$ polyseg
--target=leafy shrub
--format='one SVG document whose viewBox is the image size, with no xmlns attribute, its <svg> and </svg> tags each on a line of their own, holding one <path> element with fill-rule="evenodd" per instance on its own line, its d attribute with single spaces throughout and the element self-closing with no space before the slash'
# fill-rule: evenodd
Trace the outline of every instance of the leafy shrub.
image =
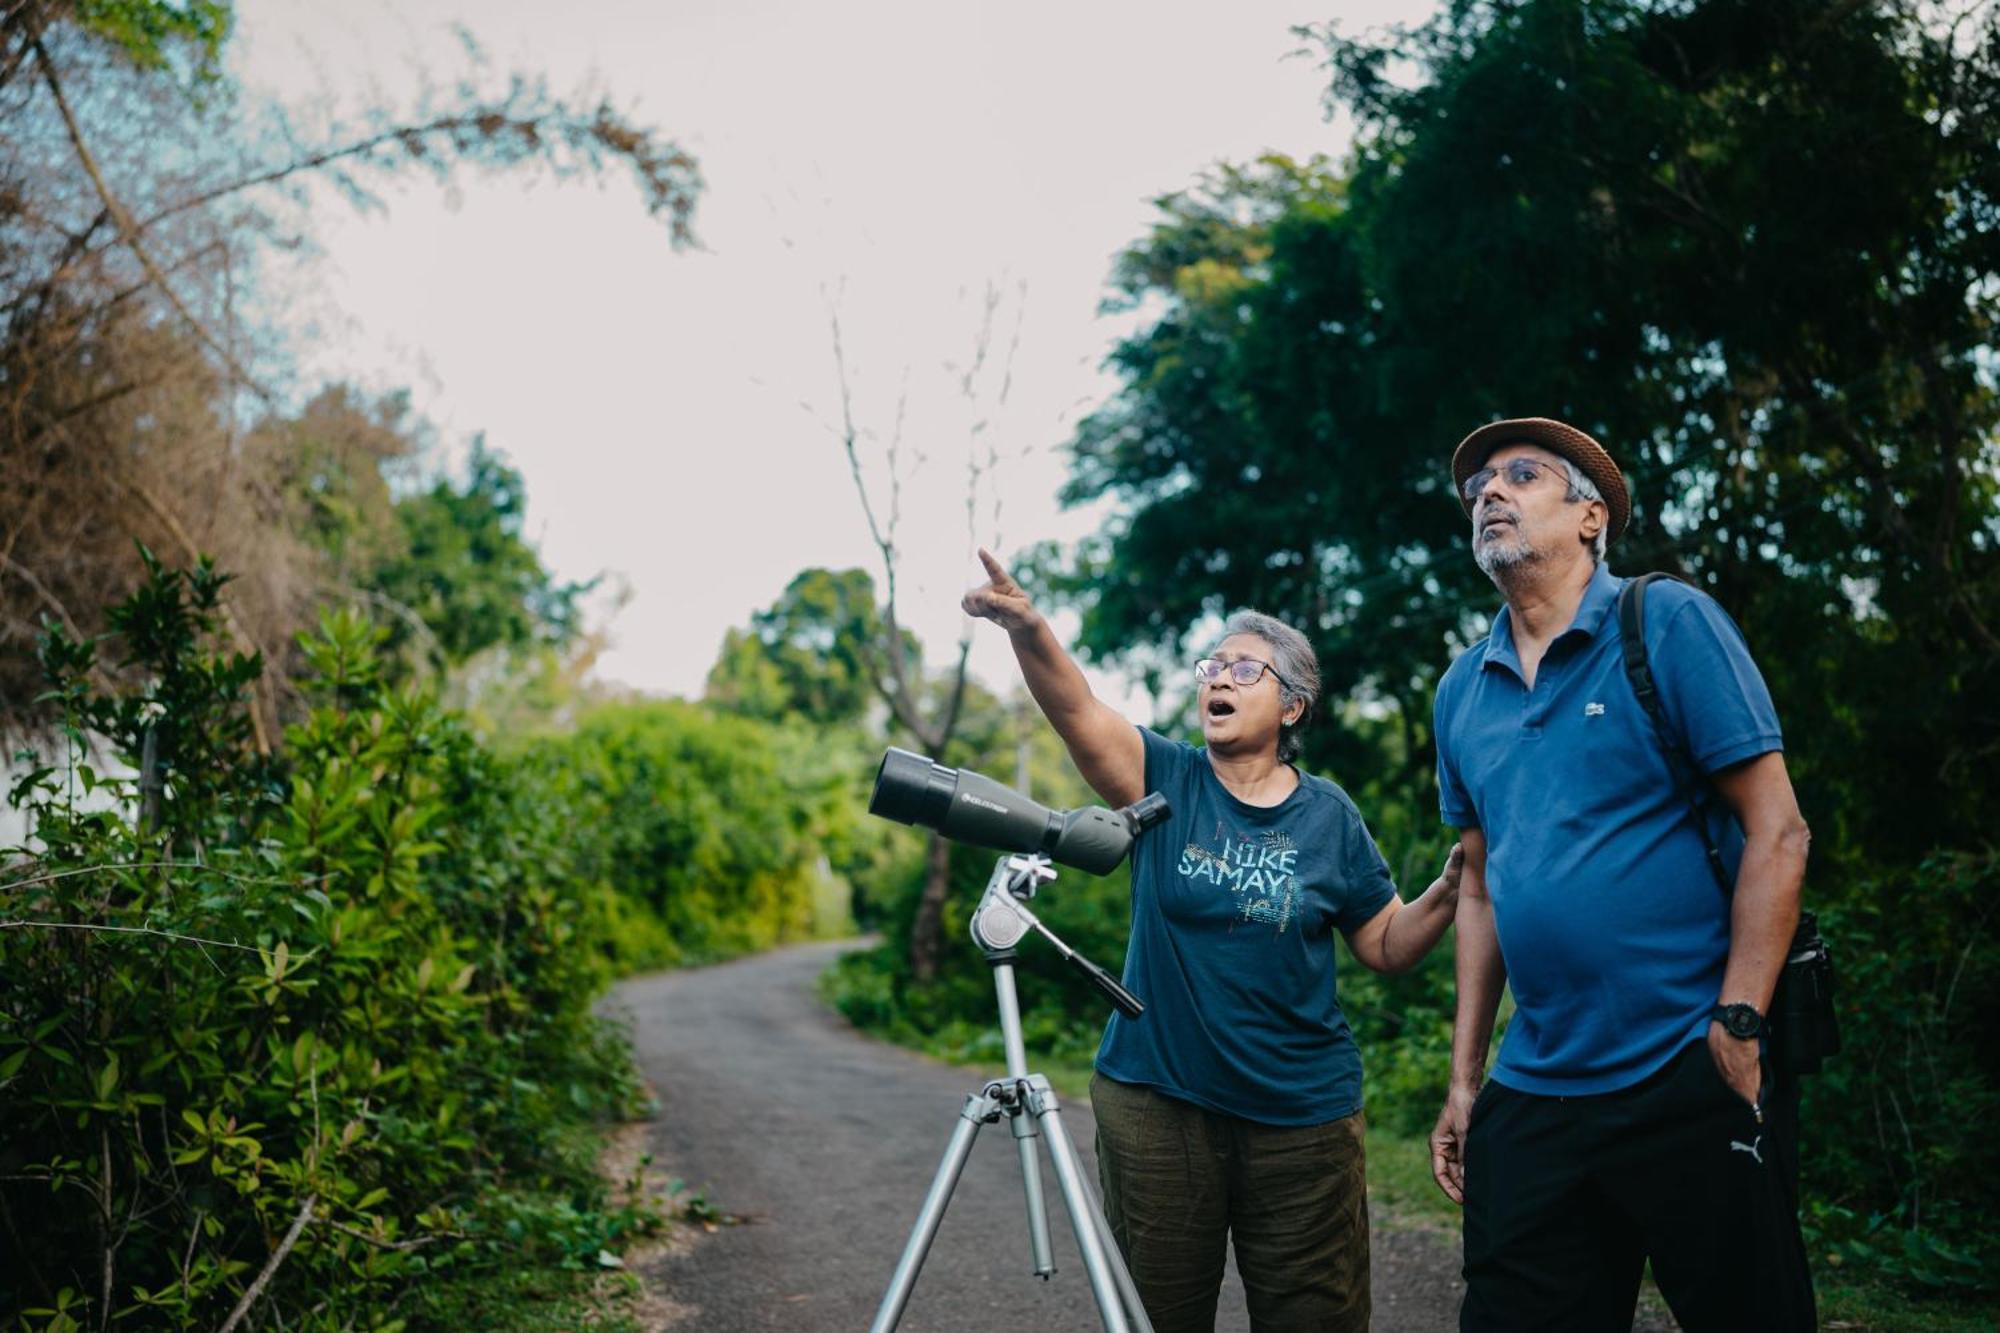
<svg viewBox="0 0 2000 1333">
<path fill-rule="evenodd" d="M 1836 1000 L 1843 1019 L 1844 1052 L 1802 1086 L 1807 1237 L 1817 1263 L 1853 1268 L 1927 1288 L 2000 1288 L 2000 1250 L 1990 1221 L 2000 1204 L 2000 1152 L 1987 1129 L 2000 1111 L 1992 1054 L 2000 1045 L 2000 970 L 1993 930 L 2000 881 L 2000 858 L 1990 853 L 1933 856 L 1914 870 L 1840 885 L 1819 917 L 1835 954 Z"/>
<path fill-rule="evenodd" d="M 548 740 L 537 753 L 538 773 L 569 792 L 568 808 L 581 812 L 588 875 L 618 888 L 626 918 L 649 915 L 663 927 L 657 954 L 635 960 L 648 964 L 707 961 L 849 928 L 844 894 L 827 894 L 836 858 L 853 855 L 862 760 L 831 738 L 668 700 L 605 706 L 584 716 L 574 735 Z"/>
<path fill-rule="evenodd" d="M 639 1096 L 623 1038 L 591 1015 L 620 909 L 603 882 L 578 874 L 575 824 L 529 762 L 494 755 L 420 687 L 389 688 L 374 657 L 379 634 L 353 615 L 330 614 L 304 649 L 316 671 L 310 712 L 287 732 L 282 757 L 257 753 L 243 699 L 261 664 L 208 648 L 224 579 L 206 564 L 182 575 L 151 564 L 148 582 L 111 617 L 135 690 L 106 687 L 96 645 L 49 632 L 41 652 L 71 754 L 33 762 L 10 796 L 34 830 L 0 870 L 0 1129 L 0 1315 L 51 1328 L 112 1324 L 217 1328 L 264 1282 L 260 1305 L 294 1327 L 397 1326 L 396 1301 L 418 1277 L 490 1267 L 520 1253 L 570 1256 L 636 1223 L 604 1210 L 603 1190 L 569 1128 L 632 1105 Z M 101 774 L 77 759 L 94 736 L 111 745 L 130 775 Z"/>
</svg>

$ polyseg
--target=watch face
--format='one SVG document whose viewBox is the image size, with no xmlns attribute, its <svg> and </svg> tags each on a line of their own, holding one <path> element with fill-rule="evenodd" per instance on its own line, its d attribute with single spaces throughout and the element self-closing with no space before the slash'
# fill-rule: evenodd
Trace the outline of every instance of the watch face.
<svg viewBox="0 0 2000 1333">
<path fill-rule="evenodd" d="M 1761 1025 L 1761 1019 L 1755 1009 L 1747 1005 L 1732 1005 L 1726 1009 L 1725 1027 L 1733 1035 L 1740 1038 L 1748 1038 L 1756 1035 Z"/>
</svg>

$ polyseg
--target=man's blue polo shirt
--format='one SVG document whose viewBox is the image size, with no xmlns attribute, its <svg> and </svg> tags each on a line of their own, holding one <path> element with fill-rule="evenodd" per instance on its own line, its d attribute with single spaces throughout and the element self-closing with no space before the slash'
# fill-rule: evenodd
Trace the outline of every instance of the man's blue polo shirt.
<svg viewBox="0 0 2000 1333">
<path fill-rule="evenodd" d="M 1729 943 L 1728 906 L 1708 866 L 1701 838 L 1654 729 L 1625 677 L 1615 601 L 1624 582 L 1598 565 L 1570 628 L 1550 643 L 1530 689 L 1512 641 L 1510 612 L 1503 606 L 1488 638 L 1459 655 L 1439 685 L 1434 711 L 1442 817 L 1451 826 L 1481 828 L 1487 843 L 1486 881 L 1515 1005 L 1491 1077 L 1514 1090 L 1547 1095 L 1585 1095 L 1627 1087 L 1660 1068 L 1705 1027 L 1719 991 Z M 1770 695 L 1737 627 L 1710 597 L 1684 585 L 1662 581 L 1646 594 L 1645 637 L 1671 740 L 1707 775 L 1783 746 Z M 1733 819 L 1720 808 L 1711 825 L 1733 878 L 1743 842 Z"/>
</svg>

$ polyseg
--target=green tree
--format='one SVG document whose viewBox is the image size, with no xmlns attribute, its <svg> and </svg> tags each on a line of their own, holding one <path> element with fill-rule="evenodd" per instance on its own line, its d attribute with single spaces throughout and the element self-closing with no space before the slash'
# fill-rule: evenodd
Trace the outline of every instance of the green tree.
<svg viewBox="0 0 2000 1333">
<path fill-rule="evenodd" d="M 1425 26 L 1351 41 L 1320 31 L 1336 105 L 1355 115 L 1360 141 L 1349 169 L 1267 158 L 1160 201 L 1159 223 L 1118 262 L 1116 290 L 1148 319 L 1113 355 L 1123 388 L 1077 431 L 1071 501 L 1119 500 L 1118 516 L 1055 575 L 1083 610 L 1086 651 L 1145 665 L 1178 656 L 1187 627 L 1234 604 L 1254 603 L 1305 626 L 1320 646 L 1337 726 L 1321 728 L 1310 755 L 1414 836 L 1433 825 L 1429 699 L 1443 666 L 1486 625 L 1497 597 L 1472 567 L 1444 459 L 1469 427 L 1501 415 L 1555 414 L 1599 434 L 1631 474 L 1637 513 L 1613 567 L 1680 569 L 1712 590 L 1743 626 L 1787 721 L 1788 759 L 1817 838 L 1810 894 L 1848 954 L 1849 1053 L 1809 1089 L 1810 1113 L 1834 1148 L 1807 1163 L 1826 1235 L 1871 1214 L 1898 1218 L 1919 1253 L 1922 1227 L 1973 1238 L 1992 1201 L 1993 1151 L 1971 1132 L 2000 1102 L 1980 1054 L 2000 1038 L 1989 894 L 2000 876 L 1986 815 L 2000 767 L 2000 409 L 1994 343 L 2000 307 L 2000 33 L 1988 6 L 1791 0 L 1456 0 Z M 1922 947 L 1895 921 L 1917 901 L 1926 917 Z"/>
<path fill-rule="evenodd" d="M 1158 305 L 1163 314 L 1117 347 L 1111 362 L 1128 387 L 1078 429 L 1069 501 L 1117 497 L 1121 514 L 1055 583 L 1085 611 L 1080 648 L 1089 655 L 1159 667 L 1185 658 L 1183 636 L 1209 618 L 1236 606 L 1256 605 L 1308 628 L 1320 647 L 1328 698 L 1360 700 L 1401 728 L 1398 769 L 1406 783 L 1427 783 L 1428 698 L 1445 636 L 1459 621 L 1478 574 L 1449 554 L 1458 512 L 1437 496 L 1438 451 L 1415 450 L 1382 391 L 1384 368 L 1369 355 L 1381 340 L 1381 315 L 1364 281 L 1364 242 L 1344 184 L 1325 163 L 1272 156 L 1246 167 L 1219 167 L 1198 189 L 1163 198 L 1154 231 L 1119 259 L 1113 283 L 1126 306 Z M 1385 751 L 1372 740 L 1357 749 L 1347 729 L 1321 726 L 1312 733 L 1313 761 L 1338 772 L 1376 767 Z"/>
<path fill-rule="evenodd" d="M 284 524 L 324 556 L 325 590 L 352 596 L 370 579 L 374 570 L 404 546 L 391 482 L 396 469 L 423 451 L 428 429 L 411 415 L 407 393 L 396 392 L 371 400 L 348 384 L 333 384 L 316 393 L 297 413 L 269 415 L 250 434 L 244 451 L 269 473 L 287 510 Z"/>
<path fill-rule="evenodd" d="M 443 473 L 423 487 L 410 484 L 421 459 L 437 451 L 431 425 L 410 411 L 406 392 L 370 398 L 340 383 L 323 390 L 295 414 L 272 414 L 250 433 L 245 453 L 271 477 L 284 510 L 284 525 L 318 557 L 302 572 L 316 598 L 358 605 L 388 627 L 391 660 L 438 670 L 457 667 L 489 649 L 528 650 L 514 664 L 528 675 L 560 669 L 561 662 L 529 663 L 535 649 L 564 650 L 579 642 L 579 598 L 596 585 L 556 580 L 524 536 L 525 492 L 522 476 L 475 436 L 462 474 Z"/>
<path fill-rule="evenodd" d="M 1972 773 L 2000 747 L 2000 716 L 1983 701 L 2000 682 L 2000 447 L 1991 351 L 2000 292 L 2000 28 L 1967 7 L 1965 25 L 1917 3 L 1651 3 L 1542 0 L 1453 6 L 1434 26 L 1383 46 L 1327 39 L 1335 90 L 1366 127 L 1353 188 L 1384 328 L 1378 365 L 1412 448 L 1406 478 L 1439 477 L 1437 454 L 1471 422 L 1542 410 L 1602 431 L 1632 474 L 1639 516 L 1620 559 L 1631 567 L 1676 566 L 1701 578 L 1743 622 L 1788 712 L 1809 800 L 1853 823 L 1827 850 L 1911 861 L 1931 848 L 1979 842 L 1988 796 Z M 1381 77 L 1394 56 L 1414 57 L 1430 78 L 1405 90 Z M 1916 771 L 1947 779 L 1921 793 L 1907 778 Z"/>
<path fill-rule="evenodd" d="M 796 575 L 775 604 L 754 614 L 748 630 L 731 630 L 707 682 L 704 699 L 724 709 L 769 720 L 798 717 L 822 726 L 859 721 L 878 697 L 874 659 L 884 631 L 873 580 L 864 570 L 811 568 Z"/>
<path fill-rule="evenodd" d="M 462 483 L 446 477 L 394 504 L 402 548 L 369 573 L 368 585 L 420 618 L 429 636 L 424 646 L 437 667 L 460 663 L 489 648 L 567 643 L 579 630 L 579 599 L 594 585 L 555 580 L 523 535 L 527 499 L 521 475 L 478 437 L 474 439 Z M 406 621 L 391 632 L 395 638 L 407 638 L 413 631 Z"/>
<path fill-rule="evenodd" d="M 51 630 L 40 645 L 50 695 L 65 719 L 62 748 L 20 774 L 6 798 L 35 832 L 29 845 L 0 850 L 0 1196 L 0 1321 L 13 1328 L 319 1326 L 394 1309 L 442 1282 L 589 1262 L 649 1221 L 646 1210 L 611 1207 L 582 1142 L 598 1115 L 631 1106 L 638 1093 L 627 1050 L 591 1008 L 623 939 L 616 895 L 588 872 L 597 858 L 582 794 L 535 764 L 495 754 L 421 688 L 393 689 L 374 654 L 379 635 L 351 610 L 327 615 L 306 644 L 310 706 L 275 757 L 256 753 L 245 705 L 260 664 L 217 644 L 223 576 L 206 564 L 178 573 L 146 557 L 147 582 L 107 614 L 115 634 L 91 642 Z M 93 665 L 107 651 L 123 658 L 141 687 L 106 692 Z M 75 757 L 86 734 L 99 738 L 122 762 L 105 772 Z"/>
</svg>

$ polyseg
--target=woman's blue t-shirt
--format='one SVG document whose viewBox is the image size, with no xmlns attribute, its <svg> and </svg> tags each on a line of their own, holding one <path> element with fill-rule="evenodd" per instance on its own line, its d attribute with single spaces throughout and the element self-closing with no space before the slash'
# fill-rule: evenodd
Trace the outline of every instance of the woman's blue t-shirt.
<svg viewBox="0 0 2000 1333">
<path fill-rule="evenodd" d="M 1122 980 L 1148 1007 L 1140 1019 L 1112 1016 L 1096 1058 L 1099 1072 L 1232 1116 L 1273 1125 L 1318 1125 L 1360 1109 L 1362 1067 L 1336 992 L 1334 935 L 1366 924 L 1395 896 L 1391 874 L 1350 797 L 1331 781 L 1301 773 L 1298 787 L 1281 803 L 1268 809 L 1239 802 L 1217 779 L 1203 750 L 1143 729 L 1146 791 L 1164 793 L 1173 808 L 1169 819 L 1138 837 L 1132 853 L 1132 928 Z"/>
</svg>

